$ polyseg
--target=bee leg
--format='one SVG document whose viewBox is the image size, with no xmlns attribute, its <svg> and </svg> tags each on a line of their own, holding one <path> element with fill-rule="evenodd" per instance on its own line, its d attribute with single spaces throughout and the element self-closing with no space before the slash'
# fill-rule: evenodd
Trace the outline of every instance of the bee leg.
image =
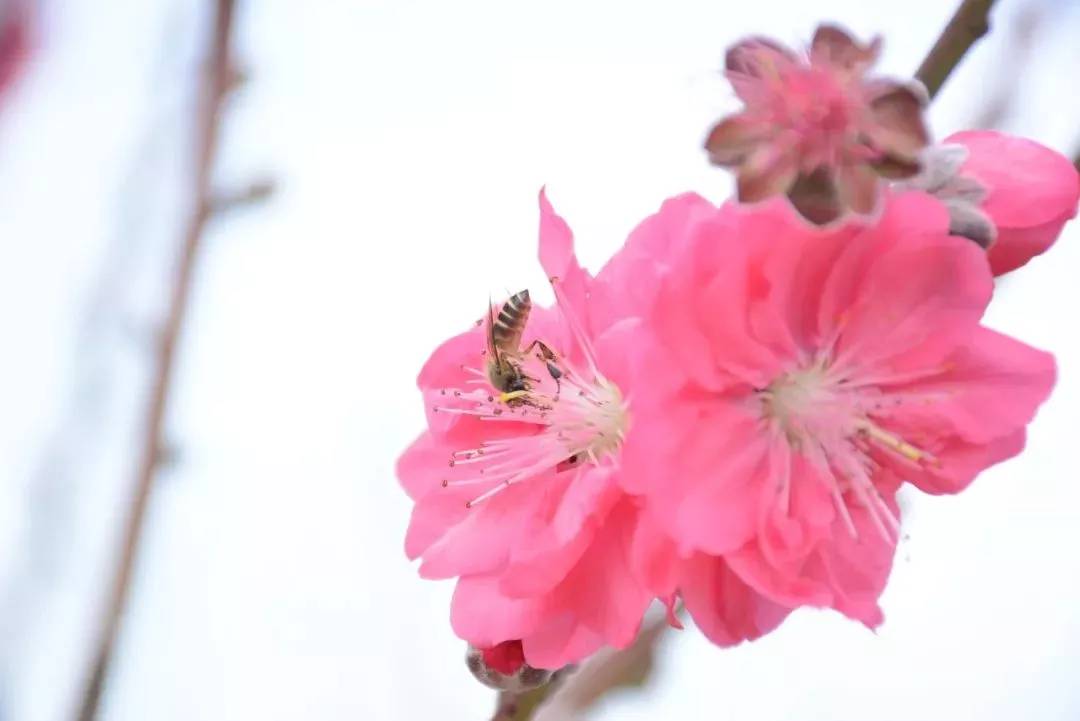
<svg viewBox="0 0 1080 721">
<path fill-rule="evenodd" d="M 524 353 L 530 353 L 534 347 L 538 347 L 539 351 L 536 355 L 537 359 L 544 362 L 552 379 L 556 381 L 558 391 L 561 391 L 561 384 L 560 380 L 563 374 L 562 370 L 555 363 L 558 357 L 556 353 L 550 349 L 547 345 L 538 339 L 534 339 L 530 345 L 525 349 Z"/>
<path fill-rule="evenodd" d="M 550 362 L 555 361 L 557 357 L 556 353 L 550 349 L 547 345 L 538 339 L 534 339 L 530 345 L 524 350 L 525 354 L 530 353 L 535 346 L 540 348 L 539 356 L 543 360 Z"/>
<path fill-rule="evenodd" d="M 561 370 L 551 361 L 545 361 L 547 369 L 551 377 L 556 383 L 557 389 L 557 393 L 561 393 L 561 378 L 563 374 Z"/>
</svg>

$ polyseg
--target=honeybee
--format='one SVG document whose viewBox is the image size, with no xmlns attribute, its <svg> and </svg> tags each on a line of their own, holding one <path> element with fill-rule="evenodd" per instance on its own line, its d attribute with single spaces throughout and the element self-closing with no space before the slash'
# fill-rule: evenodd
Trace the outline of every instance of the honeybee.
<svg viewBox="0 0 1080 721">
<path fill-rule="evenodd" d="M 540 340 L 535 340 L 525 349 L 520 348 L 522 338 L 532 307 L 529 291 L 525 289 L 513 295 L 504 303 L 496 317 L 489 302 L 486 339 L 487 351 L 487 374 L 492 386 L 501 392 L 503 402 L 521 401 L 528 392 L 532 379 L 524 373 L 520 360 L 535 348 L 539 347 L 539 357 L 543 359 L 552 378 L 558 383 L 563 373 L 555 363 L 557 355 Z"/>
</svg>

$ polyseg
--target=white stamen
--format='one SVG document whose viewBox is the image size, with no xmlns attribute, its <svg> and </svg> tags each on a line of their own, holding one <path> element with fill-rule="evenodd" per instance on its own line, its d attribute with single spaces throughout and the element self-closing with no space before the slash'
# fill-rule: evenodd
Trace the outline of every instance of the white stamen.
<svg viewBox="0 0 1080 721">
<path fill-rule="evenodd" d="M 763 416 L 781 446 L 803 453 L 825 479 L 841 519 L 853 537 L 858 537 L 857 529 L 845 499 L 846 492 L 865 510 L 884 540 L 891 541 L 899 537 L 899 520 L 874 484 L 873 477 L 879 466 L 872 454 L 877 452 L 915 467 L 935 466 L 941 462 L 931 453 L 881 426 L 903 405 L 933 402 L 942 396 L 938 393 L 891 392 L 880 385 L 927 378 L 946 371 L 944 367 L 887 375 L 862 375 L 849 368 L 840 368 L 833 362 L 820 357 L 815 363 L 783 375 L 757 394 Z M 786 512 L 791 499 L 782 485 L 776 500 Z"/>
<path fill-rule="evenodd" d="M 452 476 L 443 480 L 443 487 L 482 486 L 487 487 L 465 505 L 471 507 L 488 500 L 510 487 L 550 473 L 582 468 L 587 460 L 589 464 L 615 463 L 628 426 L 627 406 L 617 387 L 599 373 L 592 347 L 582 327 L 567 310 L 563 296 L 555 282 L 557 299 L 562 301 L 560 308 L 588 366 L 585 370 L 576 367 L 560 353 L 553 361 L 540 355 L 519 357 L 523 374 L 530 381 L 525 393 L 504 394 L 490 387 L 485 373 L 468 366 L 461 366 L 465 372 L 477 377 L 463 382 L 483 384 L 487 387 L 467 390 L 448 388 L 439 395 L 447 400 L 434 407 L 435 411 L 497 425 L 511 423 L 521 434 L 484 441 L 473 448 L 454 451 L 449 461 Z M 548 368 L 549 361 L 558 369 L 558 379 Z"/>
</svg>

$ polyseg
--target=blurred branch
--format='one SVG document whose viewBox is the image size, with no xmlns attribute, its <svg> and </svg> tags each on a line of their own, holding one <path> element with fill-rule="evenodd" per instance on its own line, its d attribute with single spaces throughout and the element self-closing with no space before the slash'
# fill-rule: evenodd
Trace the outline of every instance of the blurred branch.
<svg viewBox="0 0 1080 721">
<path fill-rule="evenodd" d="M 561 679 L 561 674 L 553 677 L 551 681 L 543 686 L 528 691 L 517 693 L 518 692 L 500 691 L 497 697 L 496 710 L 490 721 L 528 721 L 553 692 Z"/>
<path fill-rule="evenodd" d="M 120 554 L 86 683 L 77 718 L 81 721 L 93 721 L 97 717 L 104 685 L 114 656 L 116 640 L 126 605 L 150 492 L 158 465 L 163 423 L 173 372 L 176 344 L 183 323 L 201 236 L 211 212 L 210 180 L 212 165 L 218 142 L 221 110 L 231 79 L 229 46 L 234 12 L 234 0 L 216 0 L 211 45 L 196 111 L 195 161 L 193 179 L 193 208 L 184 236 L 165 321 L 160 333 L 156 354 L 156 370 L 145 422 L 145 430 L 135 487 L 125 524 Z"/>
<path fill-rule="evenodd" d="M 963 57 L 974 44 L 989 31 L 989 12 L 996 0 L 964 0 L 961 4 L 916 72 L 916 78 L 926 86 L 930 98 L 935 97 L 947 79 Z"/>
<path fill-rule="evenodd" d="M 564 686 L 539 711 L 536 721 L 569 721 L 582 717 L 585 711 L 609 693 L 620 688 L 633 689 L 644 687 L 655 667 L 656 653 L 661 638 L 670 627 L 666 616 L 660 616 L 647 623 L 632 646 L 622 651 L 604 650 L 583 664 L 574 675 L 566 679 Z"/>
<path fill-rule="evenodd" d="M 999 63 L 994 87 L 983 94 L 989 98 L 974 120 L 966 125 L 974 128 L 999 129 L 1013 112 L 1018 90 L 1030 64 L 1038 29 L 1044 18 L 1042 5 L 1033 3 L 1022 8 L 1018 13 L 1008 29 L 1009 45 L 1006 52 L 1008 57 Z"/>
<path fill-rule="evenodd" d="M 670 627 L 667 616 L 661 616 L 651 620 L 639 634 L 633 645 L 622 651 L 602 650 L 572 672 L 568 669 L 556 673 L 547 685 L 521 693 L 503 691 L 499 693 L 492 721 L 568 721 L 581 717 L 582 713 L 611 691 L 620 688 L 639 688 L 643 686 L 654 668 L 656 648 L 663 633 Z"/>
<path fill-rule="evenodd" d="M 496 702 L 496 709 L 491 721 L 529 721 L 546 702 L 556 694 L 570 676 L 576 672 L 576 666 L 569 666 L 553 673 L 549 682 L 542 686 L 522 692 L 503 691 L 499 692 Z"/>
<path fill-rule="evenodd" d="M 577 716 L 611 691 L 622 688 L 641 688 L 647 681 L 655 666 L 656 650 L 663 635 L 671 627 L 666 616 L 661 616 L 652 620 L 645 626 L 632 646 L 622 651 L 609 651 L 606 656 L 599 656 L 583 665 L 545 709 L 541 717 L 564 720 Z"/>
</svg>

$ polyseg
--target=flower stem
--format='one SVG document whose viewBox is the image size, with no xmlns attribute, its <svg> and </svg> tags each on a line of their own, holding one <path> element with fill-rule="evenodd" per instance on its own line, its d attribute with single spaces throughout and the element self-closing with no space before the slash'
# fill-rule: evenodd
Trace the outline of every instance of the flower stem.
<svg viewBox="0 0 1080 721">
<path fill-rule="evenodd" d="M 503 691 L 498 694 L 495 714 L 494 714 L 491 721 L 529 721 L 552 692 L 559 681 L 558 677 L 553 677 L 551 682 L 535 689 L 519 693 Z"/>
<path fill-rule="evenodd" d="M 996 0 L 964 0 L 950 20 L 917 71 L 916 76 L 926 87 L 931 99 L 935 97 L 949 76 L 970 48 L 990 30 L 989 12 Z"/>
<path fill-rule="evenodd" d="M 151 489 L 161 457 L 162 431 L 174 364 L 176 346 L 184 318 L 202 233 L 211 214 L 210 176 L 219 135 L 219 122 L 223 100 L 229 89 L 231 72 L 229 47 L 234 15 L 234 0 L 215 0 L 216 7 L 212 27 L 212 39 L 196 112 L 195 166 L 193 180 L 193 205 L 184 235 L 177 267 L 172 284 L 166 318 L 158 337 L 155 373 L 146 415 L 141 455 L 132 498 L 127 512 L 119 559 L 111 582 L 110 597 L 105 608 L 77 716 L 78 721 L 93 721 L 97 717 L 102 695 L 115 652 L 115 645 L 128 597 Z"/>
</svg>

